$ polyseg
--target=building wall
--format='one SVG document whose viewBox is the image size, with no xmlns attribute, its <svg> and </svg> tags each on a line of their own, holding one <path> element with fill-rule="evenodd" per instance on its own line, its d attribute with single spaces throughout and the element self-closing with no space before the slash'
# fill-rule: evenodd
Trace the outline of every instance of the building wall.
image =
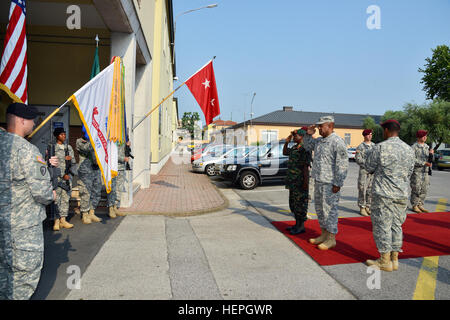
<svg viewBox="0 0 450 320">
<path fill-rule="evenodd" d="M 153 57 L 153 71 L 152 94 L 152 108 L 156 106 L 173 91 L 173 74 L 172 65 L 171 44 L 169 38 L 169 21 L 167 13 L 167 1 L 163 0 L 155 0 L 154 36 Z M 151 114 L 151 133 L 152 173 L 155 174 L 160 170 L 173 148 L 173 142 L 172 133 L 175 128 L 173 128 L 173 119 L 175 110 L 173 102 L 173 99 L 169 98 L 157 109 Z"/>
</svg>

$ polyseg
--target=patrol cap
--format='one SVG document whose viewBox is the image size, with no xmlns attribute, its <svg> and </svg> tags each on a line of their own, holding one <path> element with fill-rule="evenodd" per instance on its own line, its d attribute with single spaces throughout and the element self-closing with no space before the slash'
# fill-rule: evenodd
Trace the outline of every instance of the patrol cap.
<svg viewBox="0 0 450 320">
<path fill-rule="evenodd" d="M 18 117 L 30 120 L 34 119 L 38 116 L 38 112 L 36 108 L 37 107 L 27 105 L 22 103 L 13 103 L 8 106 L 8 107 L 6 111 L 6 114 L 12 114 L 18 116 Z"/>
<path fill-rule="evenodd" d="M 364 131 L 363 129 L 362 135 L 364 136 L 368 135 L 372 133 L 372 130 L 370 129 L 365 129 Z"/>
<path fill-rule="evenodd" d="M 331 122 L 335 123 L 334 122 L 334 117 L 330 115 L 326 116 L 324 116 L 319 118 L 319 120 L 316 124 L 318 125 Z"/>
<path fill-rule="evenodd" d="M 65 132 L 64 128 L 58 127 L 57 129 L 56 127 L 53 133 L 54 136 L 57 137 L 62 133 L 66 133 L 66 130 Z"/>
<path fill-rule="evenodd" d="M 429 131 L 423 130 L 418 130 L 416 134 L 417 139 L 418 138 L 421 138 L 425 136 L 427 136 L 428 132 Z"/>
</svg>

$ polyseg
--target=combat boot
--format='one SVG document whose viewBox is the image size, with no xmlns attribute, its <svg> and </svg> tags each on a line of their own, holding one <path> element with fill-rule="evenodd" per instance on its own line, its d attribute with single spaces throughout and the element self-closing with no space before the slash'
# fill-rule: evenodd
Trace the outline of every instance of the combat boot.
<svg viewBox="0 0 450 320">
<path fill-rule="evenodd" d="M 117 216 L 126 216 L 127 214 L 123 212 L 120 212 L 118 208 L 116 207 L 118 206 L 114 206 L 114 210 L 115 210 Z"/>
<path fill-rule="evenodd" d="M 336 245 L 335 236 L 336 235 L 327 231 L 327 237 L 325 241 L 318 245 L 318 248 L 321 250 L 327 250 L 335 247 Z"/>
<path fill-rule="evenodd" d="M 391 259 L 391 253 L 389 252 L 387 253 L 383 253 L 381 254 L 379 259 L 375 260 L 367 260 L 365 265 L 372 266 L 384 271 L 391 272 L 393 271 L 393 265 Z"/>
<path fill-rule="evenodd" d="M 398 270 L 399 264 L 398 260 L 398 256 L 399 252 L 397 252 L 393 251 L 392 253 L 391 251 L 391 258 L 392 266 L 394 271 Z"/>
<path fill-rule="evenodd" d="M 89 218 L 90 218 L 92 222 L 100 222 L 103 220 L 95 215 L 95 211 L 94 209 L 90 209 L 89 212 Z"/>
<path fill-rule="evenodd" d="M 74 225 L 67 222 L 65 218 L 66 217 L 62 217 L 60 220 L 60 224 L 62 228 L 64 228 L 69 229 L 74 227 Z"/>
<path fill-rule="evenodd" d="M 296 217 L 296 222 L 295 226 L 294 226 L 290 229 L 290 233 L 291 235 L 295 235 L 306 232 L 305 231 L 304 224 L 303 220 L 299 217 Z"/>
<path fill-rule="evenodd" d="M 366 209 L 365 207 L 361 207 L 360 210 L 360 214 L 363 216 L 369 216 L 369 214 L 368 214 Z"/>
<path fill-rule="evenodd" d="M 365 207 L 365 210 L 369 216 L 371 215 L 371 211 L 369 207 Z"/>
<path fill-rule="evenodd" d="M 109 209 L 109 217 L 113 219 L 117 217 L 116 212 L 117 211 L 115 211 L 113 206 L 110 206 Z"/>
<path fill-rule="evenodd" d="M 422 212 L 418 206 L 416 205 L 417 206 L 413 206 L 412 211 L 416 212 L 417 213 L 421 213 Z"/>
<path fill-rule="evenodd" d="M 419 208 L 422 212 L 426 213 L 428 213 L 430 212 L 421 205 L 416 206 L 418 207 L 418 210 Z"/>
<path fill-rule="evenodd" d="M 81 213 L 82 217 L 82 220 L 83 224 L 91 224 L 92 222 L 89 216 L 88 212 L 83 212 Z"/>
<path fill-rule="evenodd" d="M 309 242 L 312 244 L 320 244 L 326 240 L 328 231 L 325 229 L 321 229 L 322 232 L 320 236 L 316 238 L 313 238 L 309 239 Z"/>
<path fill-rule="evenodd" d="M 55 231 L 59 231 L 60 229 L 60 221 L 59 219 L 55 219 L 54 222 L 53 230 Z"/>
<path fill-rule="evenodd" d="M 74 210 L 74 214 L 79 215 L 77 214 L 81 214 L 81 212 L 79 208 L 77 207 L 75 207 Z"/>
</svg>

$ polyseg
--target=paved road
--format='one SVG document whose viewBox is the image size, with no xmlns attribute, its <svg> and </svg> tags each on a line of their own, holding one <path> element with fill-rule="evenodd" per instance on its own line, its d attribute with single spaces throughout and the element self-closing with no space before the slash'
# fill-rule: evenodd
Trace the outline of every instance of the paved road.
<svg viewBox="0 0 450 320">
<path fill-rule="evenodd" d="M 435 299 L 450 299 L 450 256 L 441 256 L 430 262 L 428 258 L 404 259 L 400 260 L 401 272 L 390 273 L 382 272 L 381 289 L 368 289 L 367 285 L 368 277 L 366 266 L 362 263 L 322 267 L 325 271 L 346 288 L 359 299 L 412 299 L 425 291 L 429 298 L 432 290 Z M 224 182 L 220 177 L 215 177 L 211 179 L 221 190 L 231 190 L 259 212 L 263 216 L 270 221 L 277 221 L 294 220 L 289 210 L 288 197 L 288 191 L 284 188 L 283 181 L 266 183 L 253 190 L 246 191 L 232 187 L 228 182 Z M 450 171 L 433 171 L 430 190 L 425 205 L 430 211 L 450 211 L 450 184 Z M 349 168 L 348 175 L 342 190 L 339 212 L 339 217 L 360 217 L 357 202 L 357 186 L 358 164 L 351 162 Z M 308 215 L 315 220 L 314 200 L 310 202 Z M 431 264 L 436 263 L 435 268 L 427 268 Z M 435 284 L 435 290 L 428 289 Z M 432 280 L 424 280 L 424 274 L 426 279 Z"/>
</svg>

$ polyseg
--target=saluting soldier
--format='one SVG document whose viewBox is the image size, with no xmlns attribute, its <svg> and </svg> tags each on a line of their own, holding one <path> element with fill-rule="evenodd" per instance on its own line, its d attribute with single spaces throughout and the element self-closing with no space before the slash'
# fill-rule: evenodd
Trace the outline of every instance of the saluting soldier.
<svg viewBox="0 0 450 320">
<path fill-rule="evenodd" d="M 42 221 L 46 219 L 46 213 L 45 206 L 51 203 L 55 197 L 47 164 L 37 147 L 23 138 L 32 132 L 34 125 L 34 120 L 38 114 L 35 107 L 19 103 L 15 103 L 8 106 L 6 113 L 7 131 L 0 130 L 0 250 L 0 300 L 8 299 L 21 300 L 29 299 L 35 291 L 38 284 L 43 263 L 44 242 Z M 58 166 L 58 161 L 56 157 L 50 157 L 50 163 L 54 166 Z"/>
<path fill-rule="evenodd" d="M 384 131 L 384 141 L 374 146 L 373 150 L 369 155 L 365 163 L 365 167 L 368 172 L 374 174 L 372 197 L 372 210 L 371 215 L 373 236 L 378 250 L 380 254 L 380 258 L 376 260 L 367 260 L 366 264 L 380 269 L 386 271 L 398 270 L 398 255 L 402 250 L 403 236 L 402 229 L 402 225 L 406 219 L 406 212 L 408 197 L 407 188 L 414 166 L 414 153 L 411 147 L 402 141 L 398 136 L 400 129 L 399 121 L 391 119 L 384 122 L 381 125 Z"/>
<path fill-rule="evenodd" d="M 372 139 L 372 129 L 364 129 L 362 135 L 364 136 L 364 140 L 356 149 L 355 162 L 360 166 L 358 178 L 358 205 L 360 209 L 360 214 L 364 216 L 370 215 L 371 193 L 372 183 L 373 179 L 373 175 L 367 172 L 367 171 L 364 167 L 365 160 L 368 154 L 372 149 L 374 145 L 371 141 Z"/>
<path fill-rule="evenodd" d="M 302 128 L 292 132 L 286 139 L 283 151 L 283 155 L 289 156 L 287 175 L 285 180 L 287 189 L 289 189 L 289 206 L 291 211 L 294 215 L 296 222 L 295 226 L 287 228 L 291 235 L 301 234 L 305 232 L 304 223 L 307 219 L 309 187 L 309 167 L 311 160 L 311 151 L 306 151 L 302 144 L 306 131 Z M 290 148 L 288 146 L 292 139 L 296 144 Z"/>
<path fill-rule="evenodd" d="M 311 136 L 315 133 L 315 125 L 308 127 L 307 133 L 304 138 L 304 146 L 306 150 L 310 151 L 314 150 L 314 159 L 311 174 L 315 181 L 314 194 L 315 207 L 322 233 L 319 237 L 310 239 L 309 242 L 313 244 L 318 244 L 319 250 L 327 250 L 336 246 L 335 236 L 338 231 L 338 204 L 340 196 L 340 190 L 347 175 L 348 165 L 348 157 L 346 145 L 343 139 L 334 132 L 334 116 L 325 116 L 320 118 L 316 125 L 318 126 L 321 137 L 315 139 Z"/>
<path fill-rule="evenodd" d="M 426 143 L 428 131 L 424 130 L 418 130 L 416 134 L 417 140 L 413 145 L 412 148 L 415 154 L 415 160 L 414 169 L 411 178 L 411 200 L 412 210 L 417 213 L 426 212 L 430 212 L 424 208 L 424 203 L 428 190 L 430 182 L 428 171 L 432 164 L 428 159 L 430 154 L 434 154 L 434 150 L 429 148 L 429 147 Z"/>
<path fill-rule="evenodd" d="M 102 185 L 100 171 L 96 159 L 94 150 L 91 144 L 87 133 L 83 127 L 84 136 L 76 140 L 76 147 L 79 154 L 78 178 L 78 184 L 80 196 L 80 210 L 82 214 L 82 219 L 83 223 L 88 224 L 92 222 L 99 222 L 103 220 L 95 215 L 95 210 L 97 207 L 101 197 Z"/>
<path fill-rule="evenodd" d="M 59 212 L 60 218 L 55 218 L 54 223 L 53 230 L 58 231 L 60 227 L 70 229 L 68 228 L 73 228 L 73 225 L 66 221 L 66 219 L 69 213 L 69 207 L 72 188 L 72 182 L 75 171 L 76 161 L 72 147 L 68 144 L 64 144 L 66 137 L 66 133 L 64 128 L 55 128 L 53 134 L 56 138 L 55 151 L 55 156 L 58 158 L 61 174 L 58 178 L 58 187 L 56 190 L 56 203 Z"/>
</svg>

